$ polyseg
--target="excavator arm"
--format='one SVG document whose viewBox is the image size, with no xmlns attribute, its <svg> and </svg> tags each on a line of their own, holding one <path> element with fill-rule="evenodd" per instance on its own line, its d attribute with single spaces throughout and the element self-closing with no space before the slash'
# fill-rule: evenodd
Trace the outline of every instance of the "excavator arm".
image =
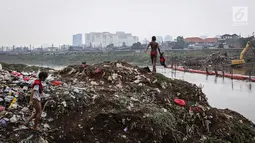
<svg viewBox="0 0 255 143">
<path fill-rule="evenodd" d="M 244 48 L 240 54 L 240 60 L 243 60 L 244 55 L 250 46 L 250 41 L 248 41 L 245 48 Z"/>
</svg>

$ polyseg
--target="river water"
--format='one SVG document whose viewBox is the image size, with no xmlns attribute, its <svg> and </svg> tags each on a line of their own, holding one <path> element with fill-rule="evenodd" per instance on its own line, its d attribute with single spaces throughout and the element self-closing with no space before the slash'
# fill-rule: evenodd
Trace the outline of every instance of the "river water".
<svg viewBox="0 0 255 143">
<path fill-rule="evenodd" d="M 224 79 L 220 77 L 216 78 L 215 76 L 209 76 L 198 74 L 190 73 L 186 73 L 178 71 L 175 71 L 171 69 L 161 68 L 163 67 L 157 67 L 157 72 L 161 73 L 170 78 L 178 79 L 187 81 L 203 87 L 203 91 L 206 95 L 208 99 L 209 104 L 214 107 L 223 109 L 228 108 L 232 110 L 236 111 L 240 113 L 255 123 L 255 113 L 254 115 L 255 107 L 255 83 L 251 83 L 246 81 L 233 80 L 226 78 L 224 78 Z M 57 70 L 64 68 L 64 66 L 55 66 L 50 68 L 59 69 Z"/>
<path fill-rule="evenodd" d="M 246 81 L 233 80 L 226 78 L 224 78 L 224 79 L 220 77 L 216 78 L 215 76 L 209 76 L 198 74 L 190 73 L 186 73 L 169 69 L 165 69 L 160 67 L 156 70 L 161 73 L 170 78 L 172 78 L 184 80 L 197 85 L 203 87 L 203 91 L 206 95 L 208 99 L 209 104 L 214 107 L 223 109 L 228 108 L 235 111 L 239 112 L 247 118 L 255 122 L 255 113 L 254 115 L 255 107 L 255 83 L 251 83 Z"/>
</svg>

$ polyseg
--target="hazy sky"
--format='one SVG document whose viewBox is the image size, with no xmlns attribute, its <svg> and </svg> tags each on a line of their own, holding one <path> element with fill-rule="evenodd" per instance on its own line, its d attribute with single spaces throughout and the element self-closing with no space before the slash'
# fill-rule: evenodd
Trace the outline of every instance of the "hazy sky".
<svg viewBox="0 0 255 143">
<path fill-rule="evenodd" d="M 213 36 L 226 33 L 234 33 L 241 34 L 245 36 L 251 35 L 255 30 L 255 0 L 0 0 L 0 46 L 17 45 L 24 45 L 28 46 L 30 44 L 34 45 L 49 44 L 72 44 L 72 35 L 76 33 L 98 32 L 109 31 L 107 32 L 123 31 L 131 33 L 134 35 L 139 36 L 140 40 L 156 35 L 164 36 L 168 34 L 175 37 L 179 35 L 187 36 L 197 36 L 204 35 Z M 233 26 L 232 9 L 233 6 L 248 6 L 248 25 L 238 26 Z"/>
</svg>

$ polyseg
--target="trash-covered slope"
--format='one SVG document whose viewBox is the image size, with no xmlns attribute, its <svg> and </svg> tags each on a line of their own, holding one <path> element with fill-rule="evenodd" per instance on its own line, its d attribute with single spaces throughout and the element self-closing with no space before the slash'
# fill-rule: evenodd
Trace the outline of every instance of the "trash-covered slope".
<svg viewBox="0 0 255 143">
<path fill-rule="evenodd" d="M 220 110 L 213 108 L 209 105 L 205 96 L 199 87 L 184 81 L 170 79 L 160 74 L 152 74 L 148 72 L 148 68 L 141 69 L 123 62 L 107 62 L 99 64 L 93 65 L 83 68 L 80 66 L 70 66 L 54 74 L 59 84 L 51 78 L 46 89 L 46 104 L 43 102 L 45 108 L 42 115 L 43 116 L 41 124 L 42 133 L 35 133 L 21 126 L 22 120 L 28 117 L 26 108 L 28 101 L 19 95 L 17 103 L 21 106 L 11 110 L 7 109 L 8 114 L 4 115 L 4 119 L 8 120 L 5 127 L 1 128 L 1 132 L 0 141 L 7 142 L 33 141 L 34 142 L 110 142 L 142 142 L 146 143 L 155 142 L 195 142 L 254 142 L 255 132 L 252 123 L 236 112 L 228 110 Z M 17 87 L 18 82 L 12 85 Z M 13 119 L 14 115 L 16 119 L 14 123 Z M 24 94 L 29 95 L 27 90 Z M 3 70 L 2 74 L 6 73 Z"/>
<path fill-rule="evenodd" d="M 30 66 L 23 64 L 11 64 L 0 62 L 1 66 L 2 64 L 2 69 L 9 71 L 14 71 L 27 72 L 31 72 L 39 70 L 48 71 L 53 69 L 49 68 L 45 68 L 36 66 Z"/>
</svg>

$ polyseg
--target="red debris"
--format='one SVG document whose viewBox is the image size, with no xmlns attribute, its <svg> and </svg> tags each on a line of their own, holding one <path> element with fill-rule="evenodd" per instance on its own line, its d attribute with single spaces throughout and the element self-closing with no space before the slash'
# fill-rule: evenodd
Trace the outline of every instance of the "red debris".
<svg viewBox="0 0 255 143">
<path fill-rule="evenodd" d="M 184 106 L 186 105 L 185 101 L 181 99 L 174 99 L 174 102 L 179 105 Z"/>
<path fill-rule="evenodd" d="M 3 111 L 5 111 L 5 107 L 1 106 L 0 107 L 0 112 Z"/>
<path fill-rule="evenodd" d="M 96 68 L 95 73 L 100 73 L 101 72 L 100 68 Z"/>
<path fill-rule="evenodd" d="M 57 80 L 53 81 L 52 85 L 53 84 L 55 86 L 61 85 L 63 83 L 60 81 L 55 81 Z"/>
<path fill-rule="evenodd" d="M 25 76 L 23 79 L 25 81 L 29 81 L 30 79 L 30 78 Z"/>
</svg>

